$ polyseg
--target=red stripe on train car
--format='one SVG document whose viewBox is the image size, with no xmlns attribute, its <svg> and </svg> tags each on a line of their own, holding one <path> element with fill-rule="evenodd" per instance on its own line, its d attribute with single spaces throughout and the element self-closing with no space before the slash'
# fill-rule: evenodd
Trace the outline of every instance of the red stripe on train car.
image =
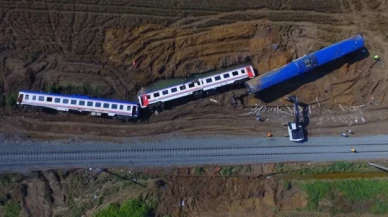
<svg viewBox="0 0 388 217">
<path fill-rule="evenodd" d="M 250 78 L 254 78 L 255 76 L 254 77 L 254 72 L 252 71 L 251 66 L 247 66 L 249 67 L 246 67 L 246 69 L 248 73 L 248 77 Z"/>
</svg>

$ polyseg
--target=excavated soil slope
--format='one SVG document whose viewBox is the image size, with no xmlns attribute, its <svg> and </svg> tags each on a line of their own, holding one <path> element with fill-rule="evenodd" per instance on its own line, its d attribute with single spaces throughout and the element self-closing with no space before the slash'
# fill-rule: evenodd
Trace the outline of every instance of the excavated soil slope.
<svg viewBox="0 0 388 217">
<path fill-rule="evenodd" d="M 5 93 L 0 101 L 21 89 L 46 90 L 64 89 L 73 93 L 95 95 L 111 98 L 134 100 L 139 88 L 160 79 L 187 75 L 251 60 L 260 75 L 303 55 L 358 33 L 364 34 L 367 49 L 371 55 L 379 54 L 383 60 L 375 64 L 370 56 L 357 61 L 350 58 L 320 69 L 308 75 L 293 79 L 262 94 L 267 100 L 275 105 L 284 105 L 284 101 L 279 101 L 285 94 L 296 93 L 301 101 L 308 103 L 320 101 L 319 110 L 311 114 L 318 124 L 313 126 L 322 134 L 319 128 L 328 128 L 339 124 L 335 119 L 331 126 L 321 122 L 322 108 L 335 109 L 342 112 L 338 104 L 345 106 L 368 104 L 378 108 L 384 108 L 387 89 L 387 76 L 385 63 L 388 59 L 388 29 L 387 0 L 363 0 L 255 1 L 186 1 L 162 0 L 157 2 L 148 0 L 138 1 L 60 1 L 56 0 L 36 1 L 0 1 L 2 8 L 0 15 L 0 91 Z M 140 136 L 178 131 L 192 134 L 215 133 L 254 134 L 272 129 L 283 133 L 275 114 L 267 117 L 274 122 L 257 124 L 252 117 L 242 119 L 239 115 L 245 112 L 228 104 L 232 91 L 214 97 L 220 104 L 211 103 L 208 99 L 191 102 L 157 116 L 153 115 L 142 125 L 123 126 L 109 120 L 72 116 L 21 114 L 13 110 L 10 117 L 2 118 L 0 130 L 11 133 L 15 131 L 65 137 L 74 134 L 84 134 L 104 136 Z M 245 104 L 252 105 L 258 101 L 252 96 L 241 98 Z M 236 96 L 242 95 L 246 92 L 242 89 L 235 92 Z M 329 109 L 327 119 L 333 118 Z M 384 120 L 385 116 L 380 115 L 378 120 Z M 340 118 L 344 126 L 349 124 Z M 358 115 L 353 121 L 363 117 Z M 368 118 L 373 122 L 378 119 Z"/>
<path fill-rule="evenodd" d="M 270 1 L 181 1 L 173 0 L 151 1 L 147 0 L 137 1 L 126 0 L 116 1 L 61 1 L 57 0 L 35 1 L 9 1 L 1 0 L 0 47 L 0 88 L 5 93 L 15 92 L 22 88 L 38 90 L 45 89 L 55 84 L 64 86 L 68 84 L 83 86 L 87 83 L 99 87 L 103 96 L 125 99 L 133 97 L 141 86 L 149 84 L 158 79 L 187 75 L 251 60 L 259 72 L 263 73 L 280 66 L 291 60 L 357 33 L 363 33 L 367 47 L 372 54 L 379 54 L 384 60 L 388 60 L 387 48 L 388 41 L 387 0 L 368 0 Z M 375 65 L 371 71 L 361 67 L 366 63 L 361 61 L 350 65 L 346 64 L 339 69 L 311 83 L 303 85 L 297 92 L 307 100 L 316 96 L 331 99 L 328 103 L 352 104 L 365 102 L 372 95 L 380 101 L 384 100 L 387 86 L 383 63 Z M 270 48 L 275 44 L 279 46 L 277 50 Z M 132 68 L 132 61 L 136 61 L 136 67 Z"/>
</svg>

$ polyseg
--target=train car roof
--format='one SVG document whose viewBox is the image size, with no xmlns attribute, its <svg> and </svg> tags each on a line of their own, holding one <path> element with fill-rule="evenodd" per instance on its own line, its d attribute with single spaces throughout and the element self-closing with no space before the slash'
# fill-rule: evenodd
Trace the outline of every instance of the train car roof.
<svg viewBox="0 0 388 217">
<path fill-rule="evenodd" d="M 148 87 L 144 87 L 138 92 L 138 96 L 145 94 L 150 93 L 167 88 L 179 85 L 185 83 L 208 77 L 214 75 L 219 74 L 223 72 L 232 70 L 247 66 L 251 66 L 251 63 L 242 63 L 244 64 L 240 64 L 216 70 L 211 70 L 200 73 L 189 75 L 191 76 L 183 77 L 173 78 L 161 80 L 155 82 L 149 86 Z"/>
<path fill-rule="evenodd" d="M 38 94 L 52 96 L 63 97 L 79 99 L 91 100 L 95 100 L 107 102 L 123 103 L 128 104 L 136 104 L 137 106 L 137 103 L 135 102 L 126 101 L 122 100 L 114 100 L 98 98 L 93 98 L 83 95 L 74 95 L 60 94 L 41 92 L 37 91 L 23 90 L 18 91 L 21 92 L 33 94 Z"/>
</svg>

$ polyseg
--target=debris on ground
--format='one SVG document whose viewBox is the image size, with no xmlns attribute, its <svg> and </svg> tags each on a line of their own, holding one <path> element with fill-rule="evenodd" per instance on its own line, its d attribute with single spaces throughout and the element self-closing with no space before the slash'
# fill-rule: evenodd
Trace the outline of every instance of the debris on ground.
<svg viewBox="0 0 388 217">
<path fill-rule="evenodd" d="M 219 104 L 219 101 L 216 100 L 212 98 L 210 98 L 210 101 L 215 103 Z"/>
</svg>

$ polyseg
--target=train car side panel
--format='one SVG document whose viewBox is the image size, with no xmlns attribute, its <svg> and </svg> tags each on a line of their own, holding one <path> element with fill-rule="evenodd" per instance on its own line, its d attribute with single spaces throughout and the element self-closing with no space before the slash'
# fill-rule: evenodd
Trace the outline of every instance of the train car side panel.
<svg viewBox="0 0 388 217">
<path fill-rule="evenodd" d="M 291 78 L 308 72 L 315 68 L 330 62 L 343 56 L 350 53 L 360 49 L 364 47 L 364 41 L 361 35 L 358 35 L 334 44 L 308 55 L 295 60 L 292 62 L 282 67 L 252 79 L 246 82 L 245 85 L 247 88 L 249 93 L 254 93 L 275 85 Z"/>
</svg>

